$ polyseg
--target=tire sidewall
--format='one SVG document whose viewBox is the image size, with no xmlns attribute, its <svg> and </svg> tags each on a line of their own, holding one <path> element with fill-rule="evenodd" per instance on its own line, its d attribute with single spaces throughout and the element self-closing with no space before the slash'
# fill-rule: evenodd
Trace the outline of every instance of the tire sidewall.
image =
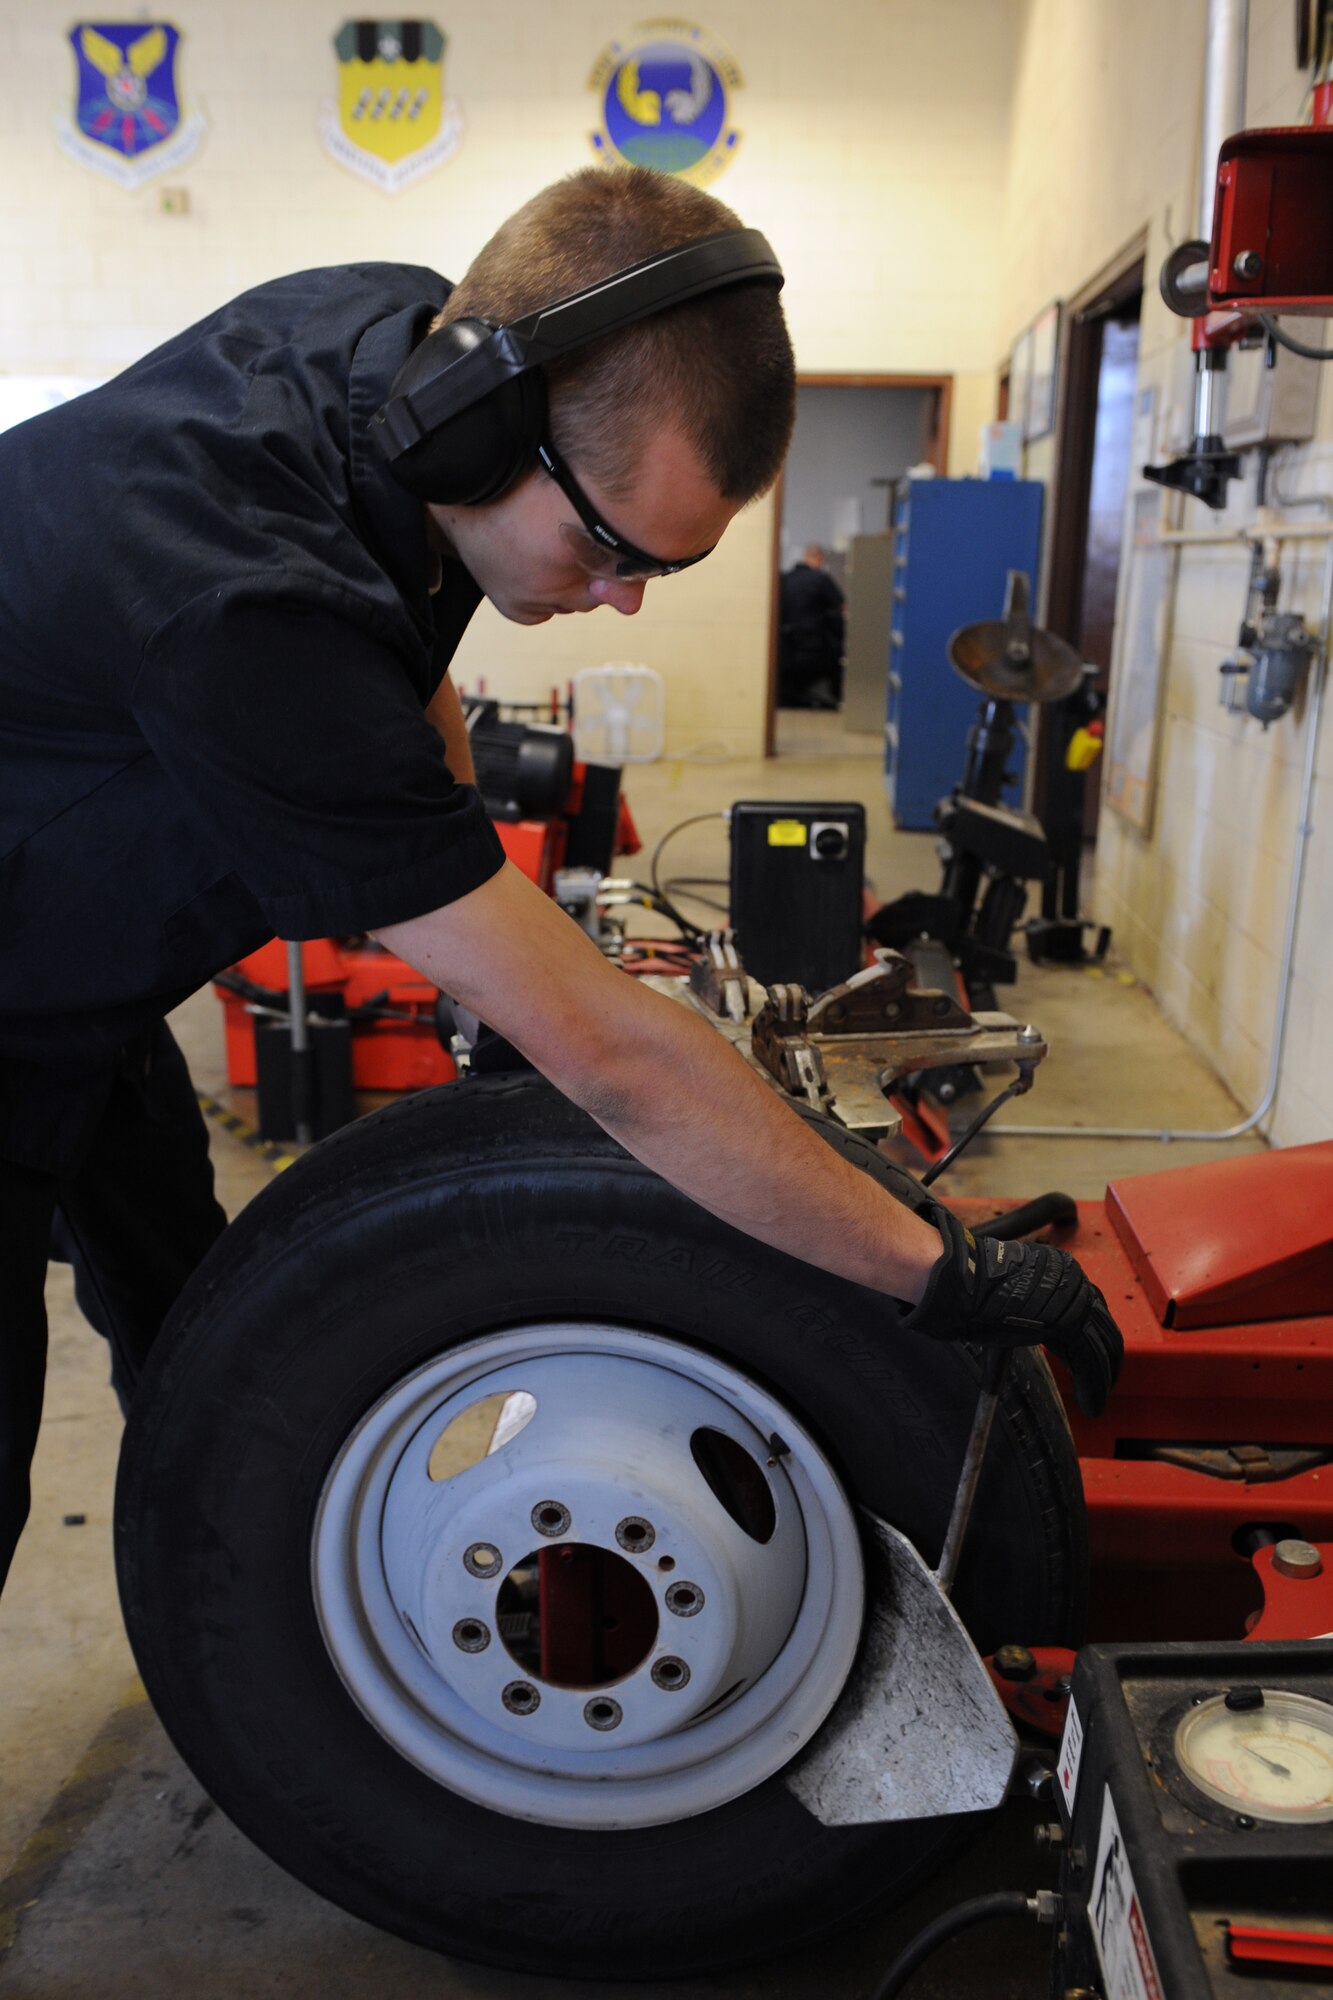
<svg viewBox="0 0 1333 2000">
<path fill-rule="evenodd" d="M 323 1482 L 347 1435 L 380 1397 L 432 1358 L 504 1327 L 562 1321 L 619 1325 L 666 1335 L 738 1367 L 797 1414 L 835 1464 L 853 1500 L 894 1522 L 933 1560 L 944 1529 L 980 1373 L 975 1355 L 903 1334 L 891 1305 L 720 1225 L 624 1154 L 543 1085 L 450 1087 L 357 1126 L 310 1156 L 245 1211 L 186 1294 L 135 1401 L 122 1461 L 116 1542 L 127 1625 L 146 1685 L 187 1763 L 233 1818 L 279 1862 L 343 1906 L 425 1945 L 530 1970 L 560 1969 L 587 1977 L 717 1967 L 810 1941 L 909 1887 L 935 1864 L 961 1830 L 953 1821 L 834 1831 L 818 1826 L 777 1779 L 690 1822 L 611 1834 L 558 1829 L 503 1818 L 442 1788 L 396 1755 L 347 1696 L 321 1639 L 310 1586 L 310 1541 Z M 1043 1369 L 1016 1356 L 956 1597 L 980 1644 L 1070 1640 L 1083 1558 L 1076 1461 Z M 876 1154 L 855 1147 L 860 1164 L 892 1186 Z"/>
</svg>

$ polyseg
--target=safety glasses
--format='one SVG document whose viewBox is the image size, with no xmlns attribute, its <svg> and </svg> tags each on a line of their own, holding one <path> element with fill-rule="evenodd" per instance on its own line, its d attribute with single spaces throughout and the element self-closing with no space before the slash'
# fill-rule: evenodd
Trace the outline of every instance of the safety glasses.
<svg viewBox="0 0 1333 2000">
<path fill-rule="evenodd" d="M 549 440 L 538 444 L 538 459 L 579 515 L 581 525 L 561 523 L 561 536 L 588 574 L 610 579 L 639 580 L 674 574 L 703 560 L 713 550 L 669 562 L 653 556 L 610 528 L 601 518 Z"/>
</svg>

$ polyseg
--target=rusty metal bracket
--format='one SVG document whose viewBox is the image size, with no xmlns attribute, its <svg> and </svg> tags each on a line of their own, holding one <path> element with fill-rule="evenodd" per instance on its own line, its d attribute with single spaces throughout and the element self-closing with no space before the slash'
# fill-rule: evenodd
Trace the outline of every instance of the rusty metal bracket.
<svg viewBox="0 0 1333 2000">
<path fill-rule="evenodd" d="M 745 973 L 732 932 L 712 933 L 707 952 L 688 979 L 646 974 L 642 983 L 700 1014 L 772 1085 L 869 1139 L 897 1135 L 903 1122 L 888 1095 L 899 1082 L 917 1071 L 956 1064 L 1015 1063 L 1030 1071 L 1048 1052 L 1038 1031 L 1003 1013 L 969 1013 L 944 991 L 915 987 L 911 963 L 896 951 L 878 950 L 875 964 L 813 999 L 797 984 L 778 984 L 764 991 Z"/>
<path fill-rule="evenodd" d="M 743 1022 L 750 1012 L 748 982 L 736 945 L 736 932 L 730 929 L 719 929 L 709 933 L 705 941 L 703 956 L 695 961 L 689 974 L 689 988 L 714 1014 L 737 1023 Z"/>
<path fill-rule="evenodd" d="M 788 1093 L 829 1112 L 841 1123 L 868 1136 L 893 1133 L 900 1121 L 886 1099 L 893 1086 L 915 1071 L 964 1063 L 1015 1062 L 1030 1070 L 1048 1051 L 1039 1032 L 1004 1013 L 970 1013 L 942 990 L 915 987 L 911 962 L 895 951 L 879 950 L 874 965 L 812 1000 L 799 986 L 775 985 L 754 1018 L 751 1041 L 752 1056 Z"/>
</svg>

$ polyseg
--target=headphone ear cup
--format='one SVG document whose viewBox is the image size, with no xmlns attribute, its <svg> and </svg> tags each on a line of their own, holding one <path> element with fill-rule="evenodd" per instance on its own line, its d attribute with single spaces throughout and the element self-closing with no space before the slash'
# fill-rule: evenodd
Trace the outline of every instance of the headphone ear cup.
<svg viewBox="0 0 1333 2000">
<path fill-rule="evenodd" d="M 439 504 L 479 504 L 500 498 L 534 462 L 547 418 L 546 386 L 540 369 L 520 373 L 434 427 L 411 448 L 393 457 L 390 470 L 397 481 L 422 500 Z M 414 352 L 394 382 L 389 399 L 405 393 L 467 356 L 494 330 L 481 321 L 462 320 L 435 331 Z"/>
</svg>

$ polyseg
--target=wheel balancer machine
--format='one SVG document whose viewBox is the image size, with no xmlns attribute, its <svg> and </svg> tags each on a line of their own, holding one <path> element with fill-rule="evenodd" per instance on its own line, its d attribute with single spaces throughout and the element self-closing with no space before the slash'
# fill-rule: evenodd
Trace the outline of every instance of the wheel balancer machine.
<svg viewBox="0 0 1333 2000">
<path fill-rule="evenodd" d="M 963 626 L 949 641 L 950 664 L 983 696 L 969 738 L 962 782 L 935 808 L 945 868 L 938 893 L 912 891 L 881 907 L 867 926 L 875 942 L 918 960 L 927 984 L 939 984 L 939 951 L 955 962 L 972 1005 L 993 1010 L 995 985 L 1014 982 L 1018 966 L 1009 945 L 1033 880 L 1043 883 L 1043 913 L 1026 927 L 1032 959 L 1085 960 L 1083 933 L 1089 927 L 1078 913 L 1084 757 L 1096 755 L 1097 736 L 1089 727 L 1101 707 L 1087 668 L 1070 645 L 1031 623 L 1027 574 L 1010 571 L 1003 618 Z M 1016 705 L 1022 703 L 1049 706 L 1050 722 L 1040 817 L 1000 802 L 1017 731 Z M 1093 956 L 1104 956 L 1110 932 L 1100 932 Z"/>
</svg>

